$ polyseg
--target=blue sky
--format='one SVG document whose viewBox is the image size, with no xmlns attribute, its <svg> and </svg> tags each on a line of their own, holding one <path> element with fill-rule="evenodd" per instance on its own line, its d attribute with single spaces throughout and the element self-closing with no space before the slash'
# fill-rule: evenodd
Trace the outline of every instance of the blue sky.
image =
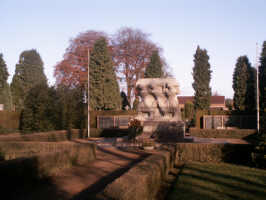
<svg viewBox="0 0 266 200">
<path fill-rule="evenodd" d="M 240 55 L 247 55 L 251 63 L 255 66 L 256 48 L 256 41 L 261 48 L 262 41 L 266 40 L 266 0 L 260 0 L 162 0 L 136 0 L 132 1 L 122 0 L 30 0 L 0 0 L 0 51 L 4 56 L 10 75 L 9 81 L 11 80 L 21 52 L 33 48 L 38 50 L 44 62 L 45 72 L 50 84 L 54 83 L 53 73 L 55 64 L 61 60 L 64 53 L 69 44 L 69 39 L 77 36 L 78 33 L 88 30 L 96 30 L 103 31 L 109 34 L 113 34 L 120 28 L 124 26 L 140 29 L 144 32 L 151 34 L 150 39 L 164 49 L 164 55 L 168 63 L 173 69 L 173 73 L 180 85 L 182 95 L 194 95 L 192 85 L 193 80 L 192 76 L 193 58 L 197 45 L 207 50 L 210 57 L 211 68 L 213 72 L 211 82 L 212 92 L 216 91 L 220 94 L 229 97 L 233 97 L 232 82 L 232 76 L 236 60 Z"/>
</svg>

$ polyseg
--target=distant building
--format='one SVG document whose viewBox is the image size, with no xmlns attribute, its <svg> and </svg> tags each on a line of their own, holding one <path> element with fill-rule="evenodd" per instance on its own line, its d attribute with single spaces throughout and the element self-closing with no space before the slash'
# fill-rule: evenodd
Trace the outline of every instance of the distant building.
<svg viewBox="0 0 266 200">
<path fill-rule="evenodd" d="M 227 110 L 227 107 L 225 105 L 225 96 L 211 96 L 210 103 L 210 108 L 212 109 L 216 109 Z M 186 102 L 192 102 L 193 104 L 194 98 L 193 96 L 179 96 L 176 98 L 178 98 L 180 109 L 184 109 L 184 106 Z"/>
<path fill-rule="evenodd" d="M 0 104 L 0 111 L 3 111 L 4 109 L 4 104 Z"/>
</svg>

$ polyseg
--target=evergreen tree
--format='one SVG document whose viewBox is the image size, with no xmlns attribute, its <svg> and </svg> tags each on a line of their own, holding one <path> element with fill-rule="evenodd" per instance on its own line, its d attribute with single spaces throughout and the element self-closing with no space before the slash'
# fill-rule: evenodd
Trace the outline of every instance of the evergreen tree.
<svg viewBox="0 0 266 200">
<path fill-rule="evenodd" d="M 201 110 L 208 109 L 210 105 L 211 90 L 210 86 L 211 74 L 212 71 L 210 70 L 209 57 L 207 54 L 207 50 L 202 50 L 198 45 L 196 52 L 194 56 L 194 64 L 193 71 L 192 76 L 193 74 L 194 81 L 192 85 L 194 89 L 195 92 L 194 103 L 195 110 Z"/>
<path fill-rule="evenodd" d="M 163 68 L 160 57 L 158 53 L 158 51 L 153 51 L 153 52 L 150 58 L 150 61 L 145 71 L 144 76 L 146 78 L 161 78 L 163 75 Z"/>
<path fill-rule="evenodd" d="M 7 82 L 8 77 L 9 75 L 8 73 L 6 64 L 3 58 L 3 54 L 0 53 L 0 104 L 3 104 L 5 110 L 10 110 L 11 108 L 11 97 L 9 85 Z"/>
<path fill-rule="evenodd" d="M 247 56 L 240 56 L 237 60 L 237 61 L 233 76 L 233 83 L 234 95 L 233 99 L 234 103 L 234 107 L 237 111 L 246 112 L 250 112 L 254 111 L 256 107 L 255 90 L 255 76 L 256 72 L 254 68 L 252 68 Z"/>
<path fill-rule="evenodd" d="M 53 88 L 49 88 L 46 83 L 42 83 L 38 85 L 36 85 L 28 91 L 27 95 L 24 102 L 24 108 L 22 112 L 21 121 L 21 125 L 20 127 L 23 133 L 34 132 L 47 131 L 56 129 L 56 122 L 58 121 L 57 114 L 55 111 L 56 107 L 55 103 L 54 103 L 56 98 L 55 97 L 56 94 L 54 89 Z"/>
<path fill-rule="evenodd" d="M 44 72 L 42 59 L 37 51 L 33 49 L 34 50 L 31 50 L 23 51 L 20 56 L 18 64 L 16 66 L 15 74 L 13 77 L 11 85 L 11 89 L 13 97 L 13 102 L 15 105 L 16 110 L 21 110 L 24 106 L 24 101 L 30 89 L 39 84 L 44 83 L 42 84 L 47 84 L 47 80 L 45 75 Z"/>
<path fill-rule="evenodd" d="M 94 110 L 104 110 L 121 109 L 121 100 L 120 96 L 119 87 L 114 70 L 114 68 L 110 53 L 109 53 L 106 40 L 103 38 L 101 38 L 95 42 L 91 55 L 90 60 L 90 108 Z"/>
<path fill-rule="evenodd" d="M 260 58 L 259 74 L 259 78 L 260 100 L 260 107 L 261 119 L 260 121 L 261 127 L 265 134 L 266 134 L 266 41 L 264 41 Z"/>
</svg>

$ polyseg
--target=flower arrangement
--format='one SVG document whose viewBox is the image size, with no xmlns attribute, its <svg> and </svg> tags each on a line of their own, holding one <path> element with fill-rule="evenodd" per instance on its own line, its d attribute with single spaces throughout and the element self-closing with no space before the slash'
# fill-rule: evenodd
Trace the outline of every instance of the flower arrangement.
<svg viewBox="0 0 266 200">
<path fill-rule="evenodd" d="M 143 126 L 142 126 L 140 121 L 136 119 L 131 119 L 128 124 L 129 125 L 128 130 L 129 128 L 129 139 L 134 140 L 135 142 L 136 137 L 141 134 L 143 130 Z"/>
</svg>

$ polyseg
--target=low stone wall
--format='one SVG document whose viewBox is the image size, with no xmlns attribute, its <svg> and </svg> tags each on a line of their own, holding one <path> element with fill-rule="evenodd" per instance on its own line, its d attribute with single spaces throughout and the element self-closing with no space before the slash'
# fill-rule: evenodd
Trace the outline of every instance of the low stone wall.
<svg viewBox="0 0 266 200">
<path fill-rule="evenodd" d="M 107 198 L 121 200 L 140 200 L 153 199 L 160 188 L 162 182 L 165 177 L 174 164 L 175 158 L 174 159 L 175 153 L 175 148 L 168 148 L 155 154 L 153 154 L 148 157 L 143 161 L 136 165 L 123 175 L 114 181 L 105 188 L 104 194 Z"/>
</svg>

